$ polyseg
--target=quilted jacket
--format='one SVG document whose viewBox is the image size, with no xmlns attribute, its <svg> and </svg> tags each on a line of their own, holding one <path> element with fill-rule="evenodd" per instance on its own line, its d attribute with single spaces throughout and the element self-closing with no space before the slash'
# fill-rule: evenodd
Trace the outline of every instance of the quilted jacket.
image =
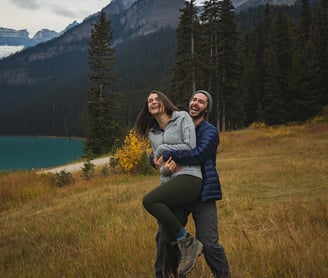
<svg viewBox="0 0 328 278">
<path fill-rule="evenodd" d="M 217 148 L 219 144 L 219 134 L 217 130 L 213 125 L 206 121 L 202 121 L 201 123 L 196 126 L 196 138 L 197 144 L 196 148 L 189 150 L 163 151 L 163 158 L 165 162 L 171 155 L 175 162 L 179 165 L 201 165 L 201 168 L 203 176 L 203 181 L 201 193 L 201 201 L 218 200 L 222 200 L 222 195 L 221 186 L 217 169 L 216 168 L 216 155 Z"/>
</svg>

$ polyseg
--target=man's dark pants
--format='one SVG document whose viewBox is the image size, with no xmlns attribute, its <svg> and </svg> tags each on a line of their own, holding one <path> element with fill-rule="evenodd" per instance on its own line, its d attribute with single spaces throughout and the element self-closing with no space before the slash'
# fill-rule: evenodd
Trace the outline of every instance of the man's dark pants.
<svg viewBox="0 0 328 278">
<path fill-rule="evenodd" d="M 214 201 L 210 201 L 204 202 L 198 201 L 188 208 L 183 215 L 180 211 L 182 225 L 186 223 L 188 214 L 192 213 L 196 229 L 196 238 L 203 243 L 203 253 L 206 261 L 215 277 L 225 278 L 226 277 L 230 277 L 230 273 L 228 261 L 223 247 L 218 242 L 218 222 L 216 202 Z M 176 278 L 176 271 L 178 263 L 178 257 L 179 255 L 177 247 L 170 244 L 173 239 L 168 236 L 163 229 L 162 225 L 160 225 L 156 236 L 157 246 L 157 255 L 155 265 L 156 278 L 172 277 L 172 273 Z"/>
</svg>

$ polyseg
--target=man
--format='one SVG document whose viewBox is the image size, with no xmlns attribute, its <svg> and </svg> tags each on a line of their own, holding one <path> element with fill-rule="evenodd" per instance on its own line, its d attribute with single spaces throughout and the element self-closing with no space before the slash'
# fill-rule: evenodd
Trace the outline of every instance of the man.
<svg viewBox="0 0 328 278">
<path fill-rule="evenodd" d="M 199 200 L 186 209 L 185 214 L 181 220 L 184 225 L 187 221 L 187 216 L 192 213 L 196 229 L 196 238 L 203 243 L 203 253 L 206 261 L 215 277 L 230 277 L 230 272 L 227 258 L 223 247 L 218 242 L 219 237 L 218 232 L 218 223 L 216 201 L 222 199 L 221 187 L 218 174 L 216 168 L 216 151 L 219 144 L 219 137 L 218 130 L 211 124 L 205 120 L 213 105 L 212 97 L 207 91 L 199 90 L 194 93 L 191 98 L 189 104 L 189 113 L 192 118 L 196 128 L 197 144 L 196 148 L 191 150 L 165 151 L 162 158 L 152 160 L 156 168 L 171 157 L 177 165 L 201 165 L 203 177 L 203 182 L 201 194 Z M 157 254 L 155 266 L 156 278 L 176 276 L 176 270 L 178 265 L 179 255 L 177 249 L 169 244 L 169 239 L 165 239 L 165 234 L 162 229 L 161 224 L 156 237 L 157 243 Z"/>
</svg>

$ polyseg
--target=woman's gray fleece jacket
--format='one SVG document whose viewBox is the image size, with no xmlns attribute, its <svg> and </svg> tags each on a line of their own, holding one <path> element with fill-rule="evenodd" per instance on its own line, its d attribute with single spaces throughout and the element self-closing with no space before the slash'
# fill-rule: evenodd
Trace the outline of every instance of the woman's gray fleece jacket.
<svg viewBox="0 0 328 278">
<path fill-rule="evenodd" d="M 171 118 L 167 124 L 164 130 L 163 130 L 158 127 L 154 127 L 150 129 L 149 133 L 149 137 L 153 150 L 154 156 L 159 157 L 166 151 L 171 150 L 171 151 L 178 150 L 190 150 L 196 147 L 196 138 L 195 127 L 193 122 L 190 116 L 187 112 L 183 111 L 174 111 Z M 167 181 L 173 177 L 183 174 L 191 175 L 198 177 L 202 179 L 201 167 L 198 165 L 196 166 L 181 166 L 179 171 L 171 174 L 165 174 L 163 165 L 160 171 L 160 180 L 162 184 Z"/>
</svg>

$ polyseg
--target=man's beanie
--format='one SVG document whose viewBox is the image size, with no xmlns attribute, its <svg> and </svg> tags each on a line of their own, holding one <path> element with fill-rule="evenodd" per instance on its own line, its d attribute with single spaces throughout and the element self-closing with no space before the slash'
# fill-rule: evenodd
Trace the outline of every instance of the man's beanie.
<svg viewBox="0 0 328 278">
<path fill-rule="evenodd" d="M 193 98 L 195 94 L 200 93 L 205 94 L 203 95 L 207 96 L 208 101 L 208 105 L 207 109 L 208 111 L 208 115 L 212 110 L 213 104 L 213 100 L 211 94 L 208 92 L 204 90 L 198 90 L 194 92 L 190 99 L 190 103 Z"/>
</svg>

